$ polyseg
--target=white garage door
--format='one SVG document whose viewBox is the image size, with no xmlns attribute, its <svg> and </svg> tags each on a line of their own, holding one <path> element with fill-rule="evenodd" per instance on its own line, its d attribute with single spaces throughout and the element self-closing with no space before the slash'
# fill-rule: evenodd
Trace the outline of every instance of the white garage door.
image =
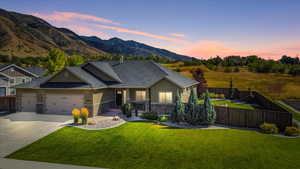
<svg viewBox="0 0 300 169">
<path fill-rule="evenodd" d="M 22 96 L 21 103 L 22 101 L 21 110 L 23 112 L 36 112 L 36 108 L 37 98 L 35 93 L 23 93 Z"/>
<path fill-rule="evenodd" d="M 60 114 L 67 114 L 71 115 L 71 113 L 72 109 L 77 108 L 79 109 L 83 107 L 84 105 L 83 100 L 84 102 L 84 98 L 83 94 L 47 94 L 46 99 L 46 111 L 47 113 Z"/>
</svg>

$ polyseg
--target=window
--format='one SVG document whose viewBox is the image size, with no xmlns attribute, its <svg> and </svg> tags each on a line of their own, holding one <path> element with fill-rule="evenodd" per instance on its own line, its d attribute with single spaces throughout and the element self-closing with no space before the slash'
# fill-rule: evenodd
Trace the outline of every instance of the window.
<svg viewBox="0 0 300 169">
<path fill-rule="evenodd" d="M 136 100 L 138 101 L 142 101 L 146 100 L 146 91 L 136 91 Z"/>
<path fill-rule="evenodd" d="M 14 88 L 10 88 L 10 95 L 15 95 L 16 94 L 16 90 Z"/>
<path fill-rule="evenodd" d="M 14 78 L 10 79 L 10 83 L 13 84 L 14 83 L 14 79 L 12 79 Z"/>
<path fill-rule="evenodd" d="M 162 103 L 172 103 L 172 92 L 159 92 L 159 102 Z"/>
</svg>

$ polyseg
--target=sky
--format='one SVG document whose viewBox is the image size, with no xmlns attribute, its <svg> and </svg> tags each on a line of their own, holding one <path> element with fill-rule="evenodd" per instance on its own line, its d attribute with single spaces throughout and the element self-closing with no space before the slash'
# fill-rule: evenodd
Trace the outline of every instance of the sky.
<svg viewBox="0 0 300 169">
<path fill-rule="evenodd" d="M 63 27 L 68 28 L 81 35 L 93 36 L 97 36 L 102 39 L 108 39 L 113 37 L 117 37 L 126 40 L 133 40 L 157 47 L 167 49 L 177 53 L 199 58 L 209 58 L 217 56 L 239 55 L 243 56 L 256 55 L 269 59 L 278 59 L 283 55 L 288 55 L 296 58 L 300 52 L 300 0 L 150 0 L 53 0 L 49 1 L 35 0 L 2 0 L 0 3 L 0 8 L 13 11 L 34 15 L 42 18 L 56 27 Z"/>
</svg>

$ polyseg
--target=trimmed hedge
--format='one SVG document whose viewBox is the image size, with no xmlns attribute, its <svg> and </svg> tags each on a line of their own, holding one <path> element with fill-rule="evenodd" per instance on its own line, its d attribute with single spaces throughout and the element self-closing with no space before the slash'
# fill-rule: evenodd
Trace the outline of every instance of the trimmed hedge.
<svg viewBox="0 0 300 169">
<path fill-rule="evenodd" d="M 299 136 L 300 134 L 300 130 L 298 128 L 291 126 L 287 127 L 286 126 L 285 132 L 284 132 L 286 136 Z"/>
<path fill-rule="evenodd" d="M 141 117 L 141 118 L 151 120 L 158 120 L 158 118 L 159 118 L 157 113 L 151 112 L 146 112 L 142 114 Z"/>
<path fill-rule="evenodd" d="M 278 129 L 276 125 L 271 123 L 264 123 L 259 126 L 263 133 L 270 134 L 276 134 L 278 133 Z"/>
</svg>

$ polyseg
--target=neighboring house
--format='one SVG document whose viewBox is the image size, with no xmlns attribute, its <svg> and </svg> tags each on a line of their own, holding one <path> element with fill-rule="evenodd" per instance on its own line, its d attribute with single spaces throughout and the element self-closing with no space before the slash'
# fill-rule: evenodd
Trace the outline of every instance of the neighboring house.
<svg viewBox="0 0 300 169">
<path fill-rule="evenodd" d="M 74 67 L 67 67 L 58 73 L 53 75 L 35 80 L 30 83 L 22 85 L 17 87 L 17 109 L 20 111 L 30 111 L 42 113 L 70 114 L 71 110 L 75 108 L 87 107 L 91 111 L 94 116 L 111 108 L 115 108 L 125 103 L 131 103 L 136 105 L 140 109 L 146 111 L 169 112 L 173 110 L 177 90 L 182 96 L 183 101 L 187 102 L 191 90 L 194 89 L 198 82 L 166 68 L 152 61 L 109 61 L 107 62 L 89 62 L 80 66 Z"/>
<path fill-rule="evenodd" d="M 15 95 L 16 91 L 15 90 L 15 86 L 18 85 L 25 83 L 31 82 L 34 79 L 38 78 L 44 74 L 45 72 L 42 68 L 38 67 L 21 67 L 14 64 L 8 64 L 4 65 L 0 65 L 0 96 Z"/>
</svg>

